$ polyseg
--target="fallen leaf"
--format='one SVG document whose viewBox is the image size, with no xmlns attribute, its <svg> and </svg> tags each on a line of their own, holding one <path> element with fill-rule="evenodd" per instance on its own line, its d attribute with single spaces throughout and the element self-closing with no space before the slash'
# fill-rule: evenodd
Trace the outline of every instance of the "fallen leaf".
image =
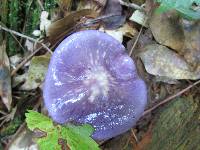
<svg viewBox="0 0 200 150">
<path fill-rule="evenodd" d="M 48 55 L 42 55 L 40 56 L 36 56 L 32 58 L 29 68 L 28 73 L 28 77 L 26 81 L 21 87 L 21 89 L 26 90 L 31 90 L 36 88 L 40 86 L 43 81 L 45 77 L 45 74 L 47 70 L 49 61 L 50 60 L 50 56 Z"/>
<path fill-rule="evenodd" d="M 153 75 L 165 77 L 172 79 L 190 79 L 195 80 L 200 78 L 200 73 L 199 71 L 193 72 L 191 71 L 190 67 L 182 57 L 181 57 L 173 51 L 164 46 L 156 44 L 152 44 L 145 47 L 143 52 L 140 53 L 140 56 L 147 72 Z"/>
<path fill-rule="evenodd" d="M 169 47 L 177 51 L 178 52 L 183 53 L 184 39 L 184 34 L 180 19 L 178 15 L 174 12 L 169 12 L 161 14 L 154 12 L 151 17 L 150 19 L 150 23 L 149 23 L 151 31 L 152 31 L 153 35 L 157 42 L 161 44 Z"/>
<path fill-rule="evenodd" d="M 61 19 L 52 23 L 48 29 L 46 35 L 47 33 L 48 40 L 53 46 L 56 42 L 57 43 L 63 39 L 65 37 L 72 32 L 76 30 L 76 26 L 78 22 L 82 17 L 86 16 L 95 17 L 97 15 L 94 11 L 87 9 L 83 10 L 81 10 L 79 11 L 73 12 Z"/>
<path fill-rule="evenodd" d="M 118 28 L 124 24 L 126 17 L 122 15 L 122 7 L 119 1 L 117 0 L 108 0 L 108 1 L 102 14 L 103 15 L 107 16 L 108 15 L 113 15 L 113 17 L 109 17 L 108 19 L 104 19 L 103 22 L 104 28 L 109 29 L 114 29 Z"/>
<path fill-rule="evenodd" d="M 99 14 L 101 13 L 104 8 L 106 4 L 107 0 L 82 0 L 79 2 L 78 9 L 76 10 L 89 9 L 93 10 Z"/>
<path fill-rule="evenodd" d="M 113 30 L 105 30 L 104 28 L 100 28 L 101 31 L 105 32 L 110 35 L 112 36 L 120 42 L 122 43 L 123 39 L 123 36 L 130 37 L 128 38 L 133 38 L 133 37 L 137 32 L 137 30 L 132 27 L 132 26 L 127 23 L 126 22 L 123 26 L 117 29 Z"/>
<path fill-rule="evenodd" d="M 148 16 L 145 14 L 146 13 L 140 10 L 135 10 L 129 19 L 130 20 L 135 22 L 146 27 L 148 27 L 148 24 L 147 22 Z"/>
<path fill-rule="evenodd" d="M 6 52 L 6 43 L 7 42 L 3 41 L 1 46 L 0 47 L 0 95 L 3 102 L 8 110 L 9 112 L 11 108 L 12 99 L 11 82 L 10 70 L 10 66 L 9 59 Z"/>
<path fill-rule="evenodd" d="M 64 143 L 63 143 L 59 140 L 63 139 L 63 141 L 67 141 L 67 143 L 71 150 L 91 150 L 89 149 L 96 150 L 100 150 L 97 143 L 91 138 L 91 134 L 92 134 L 94 130 L 92 126 L 88 124 L 84 124 L 80 126 L 76 126 L 71 124 L 66 124 L 62 126 L 58 125 L 55 125 L 51 119 L 37 112 L 30 110 L 25 115 L 26 117 L 26 121 L 27 125 L 30 130 L 34 131 L 38 129 L 42 132 L 43 132 L 41 135 L 42 137 L 36 139 L 36 141 L 40 149 L 45 150 L 45 149 L 54 150 L 60 150 Z"/>
<path fill-rule="evenodd" d="M 200 66 L 200 21 L 195 22 L 189 21 L 186 22 L 186 19 L 183 23 L 184 27 L 185 42 L 184 49 L 184 56 L 187 62 L 190 64 L 195 68 L 198 66 Z"/>
</svg>

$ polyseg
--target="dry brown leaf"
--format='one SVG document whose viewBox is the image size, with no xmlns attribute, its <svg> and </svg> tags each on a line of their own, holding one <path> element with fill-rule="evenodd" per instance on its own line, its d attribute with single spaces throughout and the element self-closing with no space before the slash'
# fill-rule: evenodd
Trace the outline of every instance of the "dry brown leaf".
<svg viewBox="0 0 200 150">
<path fill-rule="evenodd" d="M 126 17 L 122 15 L 122 7 L 119 1 L 117 0 L 108 0 L 108 1 L 102 14 L 106 16 L 107 15 L 116 15 L 112 17 L 107 18 L 109 19 L 104 19 L 103 22 L 105 28 L 108 29 L 115 29 L 123 25 L 125 22 Z"/>
<path fill-rule="evenodd" d="M 180 19 L 175 12 L 169 12 L 161 14 L 154 12 L 150 19 L 149 25 L 154 37 L 158 43 L 169 47 L 181 53 L 183 52 L 182 49 L 184 45 L 184 34 Z"/>
<path fill-rule="evenodd" d="M 79 11 L 73 12 L 61 19 L 51 24 L 49 28 L 48 29 L 47 33 L 48 41 L 53 45 L 54 43 L 58 43 L 60 41 L 66 36 L 72 32 L 76 30 L 76 26 L 80 20 L 82 18 L 86 16 L 92 17 L 96 17 L 97 14 L 94 11 L 87 9 L 83 10 L 81 10 Z"/>
<path fill-rule="evenodd" d="M 6 53 L 6 42 L 4 41 L 0 47 L 0 95 L 3 102 L 8 110 L 9 112 L 11 108 L 12 99 L 11 84 L 10 67 L 9 59 Z"/>
<path fill-rule="evenodd" d="M 148 73 L 158 76 L 167 77 L 170 79 L 190 79 L 195 80 L 200 78 L 200 73 L 198 70 L 194 72 L 191 71 L 190 67 L 182 57 L 181 57 L 173 51 L 164 46 L 156 44 L 151 44 L 153 45 L 149 45 L 144 48 L 144 52 L 140 53 L 140 56 Z"/>
</svg>

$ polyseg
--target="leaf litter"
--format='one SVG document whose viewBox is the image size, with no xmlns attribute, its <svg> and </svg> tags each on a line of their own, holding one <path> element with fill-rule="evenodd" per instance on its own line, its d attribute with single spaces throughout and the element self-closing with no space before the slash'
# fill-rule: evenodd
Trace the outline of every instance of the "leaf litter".
<svg viewBox="0 0 200 150">
<path fill-rule="evenodd" d="M 43 18 L 40 19 L 42 12 L 34 18 L 37 25 L 30 33 L 37 31 L 37 37 L 41 38 L 34 41 L 39 40 L 53 50 L 66 36 L 80 30 L 91 29 L 101 30 L 110 34 L 124 44 L 128 51 L 133 50 L 132 58 L 136 60 L 137 69 L 148 85 L 149 97 L 149 102 L 145 116 L 140 120 L 134 129 L 134 133 L 128 132 L 109 141 L 100 142 L 101 149 L 105 149 L 109 147 L 111 149 L 121 148 L 126 149 L 155 149 L 155 145 L 163 149 L 163 139 L 177 144 L 171 144 L 172 149 L 179 144 L 176 139 L 183 139 L 183 143 L 182 148 L 189 148 L 184 143 L 188 143 L 189 137 L 194 141 L 198 141 L 197 136 L 198 132 L 194 133 L 197 128 L 199 112 L 199 94 L 200 96 L 198 81 L 192 81 L 200 78 L 200 25 L 198 20 L 188 20 L 184 19 L 176 12 L 180 12 L 183 16 L 187 11 L 183 12 L 178 3 L 183 3 L 184 8 L 188 10 L 187 2 L 177 0 L 176 5 L 169 5 L 177 10 L 166 11 L 162 14 L 156 13 L 157 4 L 150 0 L 142 1 L 134 1 L 132 0 L 128 3 L 124 1 L 110 0 L 88 0 L 75 1 L 67 0 L 68 1 L 58 0 L 58 8 L 52 7 L 50 11 L 48 5 L 55 6 L 54 2 L 44 2 L 39 0 L 32 3 L 32 7 L 37 8 L 39 6 L 43 11 Z M 6 76 L 5 81 L 1 79 L 1 96 L 6 93 L 8 98 L 3 100 L 3 106 L 0 102 L 1 117 L 8 115 L 10 119 L 3 123 L 3 128 L 6 128 L 16 114 L 24 117 L 24 112 L 20 112 L 21 108 L 14 107 L 18 105 L 22 107 L 33 107 L 39 105 L 33 101 L 24 105 L 20 105 L 22 94 L 16 99 L 16 93 L 30 92 L 30 95 L 36 93 L 37 97 L 41 95 L 41 89 L 37 89 L 42 85 L 48 65 L 50 55 L 46 54 L 48 50 L 33 41 L 33 43 L 24 44 L 22 41 L 23 50 L 27 46 L 28 50 L 23 53 L 17 53 L 20 55 L 19 59 L 6 65 L 1 65 L 3 72 L 10 74 L 10 66 L 12 73 L 12 85 L 10 75 Z M 45 140 L 54 141 L 51 146 L 70 148 L 66 145 L 70 143 L 73 148 L 76 149 L 81 145 L 76 145 L 78 139 L 66 137 L 66 134 L 60 136 L 64 136 L 58 141 L 60 135 L 57 134 L 59 128 L 53 128 L 49 137 L 38 141 L 42 146 L 47 147 Z M 157 110 L 158 106 L 167 100 L 174 99 L 173 95 L 181 97 L 176 99 L 168 105 Z M 68 130 L 63 129 L 62 129 L 73 137 L 79 129 L 73 127 Z M 194 18 L 199 18 L 193 11 L 198 8 L 198 1 L 193 1 L 196 2 L 194 9 L 189 11 L 189 17 L 194 14 Z M 83 127 L 79 133 L 83 131 L 88 137 L 92 130 L 90 127 Z M 177 132 L 173 142 L 173 137 L 170 133 L 171 129 Z M 144 24 L 144 17 L 148 17 L 149 27 Z M 169 125 L 167 129 L 161 123 L 168 120 Z M 8 140 L 4 140 L 3 145 L 12 146 L 14 144 L 9 144 Z M 191 147 L 197 147 L 197 142 L 189 142 Z M 162 10 L 167 3 L 161 3 L 160 8 Z M 29 59 L 22 59 L 21 55 L 28 56 Z M 46 114 L 42 104 L 39 104 L 43 108 L 40 111 Z M 11 113 L 4 113 L 7 109 L 11 109 Z M 181 128 L 176 130 L 173 127 L 178 125 Z M 42 125 L 42 127 L 35 124 L 38 128 L 49 127 Z M 145 25 L 138 35 L 141 28 L 141 24 Z M 53 125 L 46 121 L 45 125 Z M 138 144 L 133 136 L 140 141 Z M 169 99 L 165 97 L 172 95 Z M 11 91 L 11 85 L 13 90 L 14 94 Z M 24 133 L 18 136 L 23 137 Z M 23 34 L 23 30 L 18 30 Z M 132 43 L 137 43 L 134 47 Z M 4 84 L 5 91 L 2 90 Z M 189 90 L 192 86 L 194 90 Z M 30 135 L 32 140 L 34 135 Z M 67 144 L 65 139 L 69 139 Z M 161 137 L 156 136 L 160 133 Z M 146 4 L 143 10 L 144 2 Z M 79 136 L 84 139 L 83 135 Z M 29 98 L 25 99 L 29 102 Z M 154 110 L 152 106 L 156 106 Z M 88 141 L 82 145 L 89 143 Z M 4 43 L 4 50 L 6 45 Z M 184 136 L 187 131 L 188 134 Z M 6 139 L 9 137 L 2 137 Z"/>
</svg>

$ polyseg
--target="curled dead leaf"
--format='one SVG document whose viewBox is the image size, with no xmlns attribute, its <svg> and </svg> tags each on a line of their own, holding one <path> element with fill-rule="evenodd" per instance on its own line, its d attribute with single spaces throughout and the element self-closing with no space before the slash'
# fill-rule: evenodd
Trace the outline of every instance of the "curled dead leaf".
<svg viewBox="0 0 200 150">
<path fill-rule="evenodd" d="M 126 17 L 122 15 L 122 7 L 119 1 L 117 0 L 108 0 L 107 4 L 106 4 L 105 8 L 102 13 L 102 14 L 106 16 L 107 15 L 111 15 L 111 14 L 114 16 L 107 19 L 104 19 L 103 22 L 103 26 L 104 24 L 105 29 L 115 29 L 123 25 L 125 22 Z"/>
<path fill-rule="evenodd" d="M 3 102 L 8 110 L 9 112 L 11 108 L 12 99 L 11 84 L 10 67 L 9 59 L 6 52 L 6 43 L 7 42 L 3 41 L 1 46 L 0 47 L 0 95 Z"/>
</svg>

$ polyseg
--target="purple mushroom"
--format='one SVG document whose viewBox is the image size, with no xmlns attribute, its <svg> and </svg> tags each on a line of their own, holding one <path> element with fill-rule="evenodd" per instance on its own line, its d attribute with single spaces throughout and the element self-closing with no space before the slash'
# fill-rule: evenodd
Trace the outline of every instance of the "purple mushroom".
<svg viewBox="0 0 200 150">
<path fill-rule="evenodd" d="M 147 95 L 146 86 L 143 80 L 139 78 L 133 61 L 127 54 L 123 45 L 112 37 L 102 32 L 94 30 L 87 30 L 75 33 L 63 40 L 56 49 L 51 59 L 44 86 L 44 97 L 45 105 L 48 110 L 49 114 L 55 122 L 62 124 L 70 122 L 75 122 L 79 124 L 87 123 L 92 125 L 95 129 L 92 137 L 97 140 L 109 139 L 122 133 L 128 130 L 135 125 L 137 120 L 141 117 L 145 107 L 147 99 Z"/>
</svg>

